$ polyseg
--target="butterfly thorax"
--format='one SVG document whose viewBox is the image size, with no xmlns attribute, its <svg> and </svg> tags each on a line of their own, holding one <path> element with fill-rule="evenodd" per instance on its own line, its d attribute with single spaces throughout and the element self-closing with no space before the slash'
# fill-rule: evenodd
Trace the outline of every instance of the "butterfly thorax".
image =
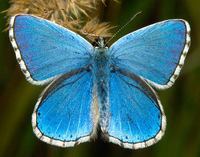
<svg viewBox="0 0 200 157">
<path fill-rule="evenodd" d="M 98 101 L 98 108 L 100 116 L 99 122 L 102 130 L 106 130 L 108 123 L 108 119 L 109 113 L 108 108 L 109 110 L 109 98 L 108 100 L 109 94 L 109 71 L 110 73 L 109 66 L 109 61 L 108 48 L 106 47 L 95 47 L 94 52 L 93 63 L 93 67 L 94 85 L 94 91 L 98 92 L 97 93 Z"/>
</svg>

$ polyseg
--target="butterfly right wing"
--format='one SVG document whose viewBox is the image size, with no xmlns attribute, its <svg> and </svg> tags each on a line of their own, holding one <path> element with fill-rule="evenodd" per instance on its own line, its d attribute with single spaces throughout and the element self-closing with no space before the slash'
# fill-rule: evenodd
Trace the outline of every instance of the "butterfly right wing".
<svg viewBox="0 0 200 157">
<path fill-rule="evenodd" d="M 17 60 L 19 63 L 22 71 L 25 75 L 27 80 L 32 83 L 38 85 L 48 83 L 53 78 L 57 76 L 68 72 L 72 70 L 81 68 L 89 63 L 93 46 L 83 38 L 79 35 L 67 29 L 52 22 L 35 16 L 29 15 L 20 14 L 11 18 L 10 23 L 9 37 L 15 52 Z"/>
<path fill-rule="evenodd" d="M 155 143 L 160 140 L 164 133 L 166 125 L 166 120 L 165 115 L 163 111 L 162 106 L 155 92 L 144 80 L 137 76 L 132 73 L 122 70 L 116 68 L 111 74 L 110 78 L 109 97 L 109 101 L 110 101 L 109 105 L 110 109 L 109 113 L 110 115 L 108 118 L 108 126 L 104 133 L 107 137 L 110 142 L 117 144 L 123 147 L 131 149 L 135 149 L 147 147 Z"/>
<path fill-rule="evenodd" d="M 95 134 L 97 121 L 96 119 L 97 113 L 96 115 L 94 111 L 93 96 L 93 83 L 91 71 L 88 71 L 88 69 L 79 69 L 62 76 L 54 81 L 48 86 L 39 99 L 35 107 L 32 117 L 32 124 L 34 132 L 39 139 L 47 143 L 58 146 L 63 147 L 69 147 L 84 142 L 89 141 L 91 137 Z"/>
</svg>

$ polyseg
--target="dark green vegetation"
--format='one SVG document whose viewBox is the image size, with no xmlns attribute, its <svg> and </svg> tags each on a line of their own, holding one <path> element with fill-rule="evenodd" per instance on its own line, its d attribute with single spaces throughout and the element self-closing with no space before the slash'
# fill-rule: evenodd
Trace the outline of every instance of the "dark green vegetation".
<svg viewBox="0 0 200 157">
<path fill-rule="evenodd" d="M 36 101 L 40 93 L 44 87 L 33 86 L 26 81 L 19 67 L 8 39 L 8 32 L 2 32 L 6 26 L 5 14 L 0 14 L 0 156 L 5 157 L 73 157 L 77 156 L 86 157 L 95 157 L 99 156 L 108 157 L 191 157 L 200 157 L 200 16 L 200 1 L 196 0 L 124 0 L 119 4 L 107 0 L 107 7 L 102 9 L 102 19 L 109 21 L 118 26 L 123 26 L 133 15 L 139 11 L 144 12 L 128 25 L 123 31 L 119 33 L 116 39 L 134 30 L 152 23 L 172 18 L 184 18 L 190 23 L 192 31 L 191 33 L 192 43 L 190 50 L 186 59 L 186 62 L 179 78 L 173 87 L 167 90 L 158 92 L 167 117 L 167 125 L 166 134 L 160 142 L 148 148 L 139 150 L 128 150 L 113 144 L 105 142 L 100 138 L 92 142 L 82 144 L 73 148 L 59 148 L 45 144 L 37 139 L 32 132 L 31 121 L 31 115 Z M 0 5 L 0 11 L 7 9 L 9 5 L 7 0 L 1 0 Z"/>
</svg>

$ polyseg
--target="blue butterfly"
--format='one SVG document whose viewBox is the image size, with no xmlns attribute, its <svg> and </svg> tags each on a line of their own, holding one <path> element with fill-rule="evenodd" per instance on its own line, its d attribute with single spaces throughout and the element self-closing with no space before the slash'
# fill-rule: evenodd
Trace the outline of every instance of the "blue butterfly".
<svg viewBox="0 0 200 157">
<path fill-rule="evenodd" d="M 166 124 L 166 118 L 162 107 L 157 95 L 152 87 L 159 89 L 165 89 L 171 87 L 177 78 L 183 65 L 190 43 L 190 26 L 185 20 L 179 19 L 166 20 L 143 28 L 124 36 L 109 47 L 105 45 L 104 41 L 100 36 L 96 48 L 79 35 L 69 30 L 50 21 L 35 16 L 19 14 L 11 18 L 9 36 L 16 55 L 17 60 L 27 80 L 33 84 L 40 85 L 49 84 L 39 98 L 35 107 L 32 117 L 32 124 L 34 132 L 39 139 L 50 144 L 63 147 L 68 147 L 91 140 L 96 134 L 98 125 L 106 139 L 111 142 L 126 148 L 135 149 L 147 147 L 159 141 L 165 132 Z"/>
</svg>

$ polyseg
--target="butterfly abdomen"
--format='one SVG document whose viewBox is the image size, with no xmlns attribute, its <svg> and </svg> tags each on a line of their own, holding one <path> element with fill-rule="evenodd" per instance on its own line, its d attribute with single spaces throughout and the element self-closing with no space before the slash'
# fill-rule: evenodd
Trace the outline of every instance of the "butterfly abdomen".
<svg viewBox="0 0 200 157">
<path fill-rule="evenodd" d="M 97 87 L 98 105 L 100 117 L 99 121 L 102 131 L 106 130 L 107 126 L 108 126 L 109 108 L 109 75 L 110 71 L 109 66 L 109 57 L 107 53 L 107 48 L 95 48 L 94 58 L 93 67 L 94 71 L 93 69 L 94 83 L 96 89 Z"/>
</svg>

